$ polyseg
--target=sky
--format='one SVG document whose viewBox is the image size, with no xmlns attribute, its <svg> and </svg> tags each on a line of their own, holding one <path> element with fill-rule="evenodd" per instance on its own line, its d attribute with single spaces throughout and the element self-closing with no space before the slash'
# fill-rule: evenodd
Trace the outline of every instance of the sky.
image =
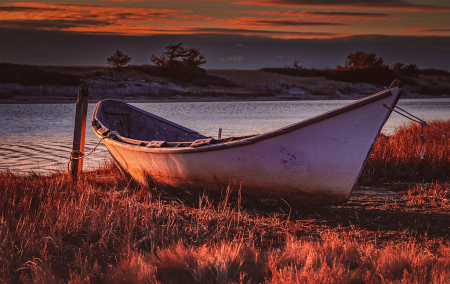
<svg viewBox="0 0 450 284">
<path fill-rule="evenodd" d="M 335 68 L 338 64 L 342 65 L 350 52 L 358 51 L 375 52 L 391 65 L 397 62 L 415 63 L 421 68 L 433 68 L 450 70 L 450 1 L 446 0 L 245 0 L 148 1 L 144 0 L 38 1 L 22 1 L 0 0 L 0 62 L 49 65 L 106 65 L 106 58 L 118 49 L 132 57 L 131 64 L 150 64 L 151 54 L 159 55 L 168 44 L 182 42 L 189 47 L 199 48 L 207 59 L 206 68 L 256 69 L 266 67 L 281 67 L 297 60 L 305 68 Z"/>
</svg>

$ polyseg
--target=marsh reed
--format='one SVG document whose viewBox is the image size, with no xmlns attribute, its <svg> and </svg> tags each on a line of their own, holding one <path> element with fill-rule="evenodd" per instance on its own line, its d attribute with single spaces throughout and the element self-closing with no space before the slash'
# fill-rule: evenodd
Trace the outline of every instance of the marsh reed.
<svg viewBox="0 0 450 284">
<path fill-rule="evenodd" d="M 399 244 L 389 242 L 381 246 L 345 232 L 323 232 L 315 238 L 298 239 L 290 234 L 293 224 L 284 215 L 277 213 L 270 214 L 243 209 L 235 202 L 229 202 L 226 195 L 216 202 L 210 201 L 208 195 L 199 196 L 198 206 L 188 206 L 165 193 L 137 187 L 126 180 L 112 165 L 84 175 L 75 186 L 68 175 L 58 174 L 48 177 L 33 175 L 27 177 L 6 173 L 0 175 L 0 204 L 1 208 L 0 231 L 0 281 L 7 283 L 208 283 L 309 283 L 316 282 L 339 283 L 402 283 L 426 282 L 443 283 L 450 275 L 450 247 L 441 243 L 432 253 L 412 240 Z"/>
<path fill-rule="evenodd" d="M 417 182 L 450 181 L 450 136 L 428 127 L 424 127 L 423 131 L 425 139 L 424 150 L 424 159 L 422 160 L 420 156 L 422 145 L 420 137 L 422 125 L 414 123 L 398 127 L 393 135 L 380 135 L 365 167 L 360 182 L 363 183 L 386 182 Z M 445 121 L 441 120 L 435 120 L 427 123 L 433 126 L 450 133 L 450 120 Z"/>
<path fill-rule="evenodd" d="M 450 189 L 447 173 L 439 167 L 448 167 L 448 139 L 426 132 L 426 160 L 418 161 L 418 147 L 413 145 L 418 133 L 415 126 L 400 128 L 394 135 L 380 137 L 369 162 L 365 179 L 377 182 L 387 175 L 387 181 L 415 179 L 436 180 L 428 184 L 412 184 L 403 194 L 404 207 L 380 205 L 376 208 L 335 206 L 312 208 L 298 208 L 291 212 L 260 200 L 253 203 L 235 191 L 226 190 L 220 194 L 184 192 L 182 196 L 173 191 L 142 187 L 125 178 L 113 164 L 107 164 L 94 171 L 83 173 L 75 184 L 67 173 L 58 173 L 45 177 L 35 173 L 22 175 L 4 171 L 0 173 L 0 283 L 445 283 L 450 277 L 450 251 L 448 227 L 436 228 L 432 225 L 447 224 L 450 208 L 448 200 Z M 448 128 L 449 122 L 433 124 L 442 129 Z M 401 235 L 397 238 L 380 239 L 391 235 Z M 415 229 L 404 234 L 398 233 L 408 228 Z"/>
</svg>

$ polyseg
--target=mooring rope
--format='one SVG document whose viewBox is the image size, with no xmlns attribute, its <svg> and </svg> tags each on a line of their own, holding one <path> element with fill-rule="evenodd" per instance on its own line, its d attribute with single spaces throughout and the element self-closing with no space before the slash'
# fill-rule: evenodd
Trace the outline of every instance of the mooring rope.
<svg viewBox="0 0 450 284">
<path fill-rule="evenodd" d="M 426 123 L 427 122 L 413 115 L 408 112 L 397 106 L 394 107 L 397 108 L 407 114 L 407 115 L 404 114 L 390 107 L 388 107 L 385 103 L 384 106 L 392 111 L 393 111 L 415 122 L 424 125 L 422 126 L 427 126 L 434 129 L 444 133 L 448 135 L 450 135 L 450 133 L 432 126 Z M 408 115 L 411 116 L 411 117 L 406 116 Z M 413 119 L 414 117 L 416 119 Z M 413 118 L 411 118 L 412 116 Z"/>
<path fill-rule="evenodd" d="M 104 136 L 106 137 L 102 137 L 93 149 L 87 154 L 80 157 L 75 158 L 73 155 L 74 153 L 81 154 L 83 153 L 80 151 L 73 151 L 72 150 L 71 155 L 69 159 L 68 166 L 69 173 L 70 171 L 70 162 L 71 164 L 73 160 L 77 160 L 82 159 L 92 154 L 100 144 L 103 139 L 108 138 L 108 136 Z"/>
<path fill-rule="evenodd" d="M 448 135 L 450 135 L 450 133 L 430 125 L 423 120 L 415 116 L 403 109 L 397 106 L 395 106 L 393 109 L 385 104 L 382 105 L 385 106 L 385 107 L 403 116 L 404 117 L 409 119 L 417 123 L 421 124 L 421 131 L 420 138 L 422 141 L 421 154 L 420 156 L 423 161 L 424 158 L 424 154 L 425 138 L 424 131 L 423 133 L 424 126 L 427 126 L 434 129 L 439 131 Z M 403 112 L 403 113 L 400 112 L 394 109 L 395 108 L 396 108 Z"/>
</svg>

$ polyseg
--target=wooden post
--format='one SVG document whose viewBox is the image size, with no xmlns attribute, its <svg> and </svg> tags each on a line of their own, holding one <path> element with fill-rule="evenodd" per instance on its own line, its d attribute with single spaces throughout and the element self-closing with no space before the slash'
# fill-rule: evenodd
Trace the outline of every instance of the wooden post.
<svg viewBox="0 0 450 284">
<path fill-rule="evenodd" d="M 76 106 L 76 110 L 74 132 L 73 142 L 72 159 L 72 167 L 71 172 L 73 177 L 77 178 L 78 174 L 82 171 L 83 163 L 83 159 L 77 159 L 84 155 L 85 140 L 86 122 L 88 104 L 88 100 L 89 92 L 86 84 L 82 84 L 79 88 L 78 99 Z"/>
<path fill-rule="evenodd" d="M 218 139 L 221 139 L 222 132 L 222 128 L 218 128 Z"/>
</svg>

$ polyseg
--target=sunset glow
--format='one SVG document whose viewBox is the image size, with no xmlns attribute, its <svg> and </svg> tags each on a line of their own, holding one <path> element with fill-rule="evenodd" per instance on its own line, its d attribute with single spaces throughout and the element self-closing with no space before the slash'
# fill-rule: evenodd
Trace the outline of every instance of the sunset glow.
<svg viewBox="0 0 450 284">
<path fill-rule="evenodd" d="M 428 4 L 410 1 L 388 0 L 379 1 L 361 0 L 332 1 L 328 0 L 315 1 L 309 0 L 261 0 L 225 1 L 122 1 L 90 1 L 89 5 L 69 3 L 65 1 L 45 2 L 17 2 L 9 1 L 0 5 L 0 27 L 9 28 L 51 30 L 93 34 L 147 35 L 162 34 L 202 34 L 209 33 L 247 35 L 253 35 L 276 38 L 321 38 L 338 37 L 361 34 L 412 35 L 450 35 L 449 24 L 450 6 L 442 1 L 424 1 Z M 415 20 L 419 16 L 421 20 Z"/>
<path fill-rule="evenodd" d="M 270 0 L 198 0 L 192 1 L 98 0 L 91 1 L 49 0 L 18 1 L 0 0 L 0 35 L 7 44 L 0 45 L 0 61 L 43 64 L 105 65 L 103 57 L 121 48 L 132 57 L 132 64 L 149 64 L 149 56 L 153 53 L 159 53 L 166 44 L 183 41 L 201 49 L 207 57 L 205 68 L 254 68 L 283 66 L 298 58 L 305 67 L 334 67 L 342 62 L 347 53 L 357 50 L 365 50 L 379 53 L 388 60 L 410 62 L 414 61 L 422 67 L 450 68 L 448 57 L 450 36 L 450 3 L 446 0 Z M 73 48 L 73 41 L 85 42 L 86 46 Z"/>
</svg>

